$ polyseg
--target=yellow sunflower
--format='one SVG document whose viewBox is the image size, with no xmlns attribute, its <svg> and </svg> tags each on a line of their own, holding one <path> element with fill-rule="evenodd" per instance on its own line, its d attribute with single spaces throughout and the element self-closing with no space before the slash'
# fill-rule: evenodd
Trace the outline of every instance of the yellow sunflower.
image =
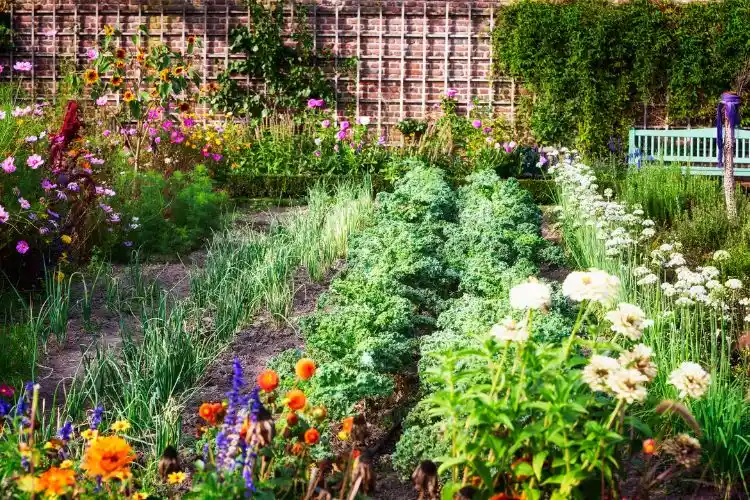
<svg viewBox="0 0 750 500">
<path fill-rule="evenodd" d="M 91 69 L 87 69 L 84 73 L 84 80 L 87 85 L 92 85 L 98 81 L 99 79 L 99 75 L 96 69 L 90 68 Z"/>
<path fill-rule="evenodd" d="M 132 102 L 135 98 L 135 94 L 131 91 L 133 90 L 127 89 L 123 94 L 123 101 L 127 103 Z"/>
<path fill-rule="evenodd" d="M 103 29 L 104 35 L 106 36 L 110 36 L 114 35 L 115 31 L 114 27 L 113 27 L 110 25 L 105 25 Z"/>
</svg>

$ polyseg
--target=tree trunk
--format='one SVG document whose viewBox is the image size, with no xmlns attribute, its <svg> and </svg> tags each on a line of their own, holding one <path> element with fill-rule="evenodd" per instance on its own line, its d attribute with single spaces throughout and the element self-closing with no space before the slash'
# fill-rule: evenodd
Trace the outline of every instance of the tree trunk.
<svg viewBox="0 0 750 500">
<path fill-rule="evenodd" d="M 727 216 L 730 221 L 736 221 L 737 217 L 736 192 L 734 169 L 734 144 L 732 127 L 727 116 L 726 110 L 722 111 L 723 129 L 723 152 L 724 176 L 723 181 L 726 206 Z"/>
</svg>

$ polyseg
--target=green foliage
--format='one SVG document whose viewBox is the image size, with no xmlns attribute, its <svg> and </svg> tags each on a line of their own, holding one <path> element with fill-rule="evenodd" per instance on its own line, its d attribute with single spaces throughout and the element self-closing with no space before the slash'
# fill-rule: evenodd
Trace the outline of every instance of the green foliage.
<svg viewBox="0 0 750 500">
<path fill-rule="evenodd" d="M 234 54 L 245 54 L 244 58 L 232 62 L 223 74 L 219 76 L 219 89 L 211 93 L 208 99 L 213 108 L 256 117 L 265 117 L 276 111 L 301 109 L 309 97 L 329 101 L 333 94 L 330 84 L 326 80 L 321 64 L 323 57 L 313 49 L 313 36 L 307 24 L 307 11 L 304 5 L 295 5 L 295 22 L 292 35 L 292 44 L 285 43 L 284 0 L 277 0 L 266 7 L 264 1 L 248 0 L 252 26 L 236 26 L 230 33 L 230 51 Z M 265 83 L 264 90 L 240 87 L 237 76 L 247 77 Z"/>
<path fill-rule="evenodd" d="M 720 92 L 732 89 L 737 90 L 737 80 L 750 56 L 748 0 L 735 0 L 681 4 L 670 2 L 655 3 L 645 0 L 616 3 L 594 0 L 578 0 L 562 3 L 537 0 L 525 0 L 503 7 L 493 37 L 499 67 L 508 74 L 522 78 L 525 85 L 537 95 L 530 121 L 535 137 L 542 142 L 565 142 L 573 138 L 578 146 L 588 151 L 603 151 L 610 136 L 623 135 L 642 111 L 641 103 L 665 103 L 671 119 L 710 119 Z"/>
</svg>

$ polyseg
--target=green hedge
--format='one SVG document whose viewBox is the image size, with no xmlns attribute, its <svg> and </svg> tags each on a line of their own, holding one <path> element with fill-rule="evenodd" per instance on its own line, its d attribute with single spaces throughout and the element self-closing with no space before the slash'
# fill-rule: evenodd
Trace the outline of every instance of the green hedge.
<svg viewBox="0 0 750 500">
<path fill-rule="evenodd" d="M 632 0 L 621 4 L 602 0 L 572 0 L 567 2 L 523 0 L 502 8 L 492 38 L 499 68 L 507 75 L 523 79 L 524 85 L 537 96 L 528 119 L 535 138 L 544 143 L 564 143 L 576 138 L 576 146 L 589 152 L 606 150 L 611 136 L 625 136 L 626 131 L 643 113 L 642 103 L 664 104 L 671 119 L 711 122 L 720 92 L 732 89 L 750 56 L 750 0 L 726 0 L 683 4 L 667 1 Z"/>
</svg>

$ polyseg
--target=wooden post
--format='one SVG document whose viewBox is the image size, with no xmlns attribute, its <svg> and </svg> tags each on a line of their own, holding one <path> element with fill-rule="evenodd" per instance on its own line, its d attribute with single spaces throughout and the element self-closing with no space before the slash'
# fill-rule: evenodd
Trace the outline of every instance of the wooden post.
<svg viewBox="0 0 750 500">
<path fill-rule="evenodd" d="M 721 116 L 723 128 L 723 143 L 722 154 L 724 174 L 723 179 L 723 184 L 726 204 L 727 216 L 730 221 L 736 221 L 737 217 L 736 192 L 734 169 L 734 158 L 735 146 L 733 126 L 729 118 L 726 105 L 723 106 Z"/>
</svg>

